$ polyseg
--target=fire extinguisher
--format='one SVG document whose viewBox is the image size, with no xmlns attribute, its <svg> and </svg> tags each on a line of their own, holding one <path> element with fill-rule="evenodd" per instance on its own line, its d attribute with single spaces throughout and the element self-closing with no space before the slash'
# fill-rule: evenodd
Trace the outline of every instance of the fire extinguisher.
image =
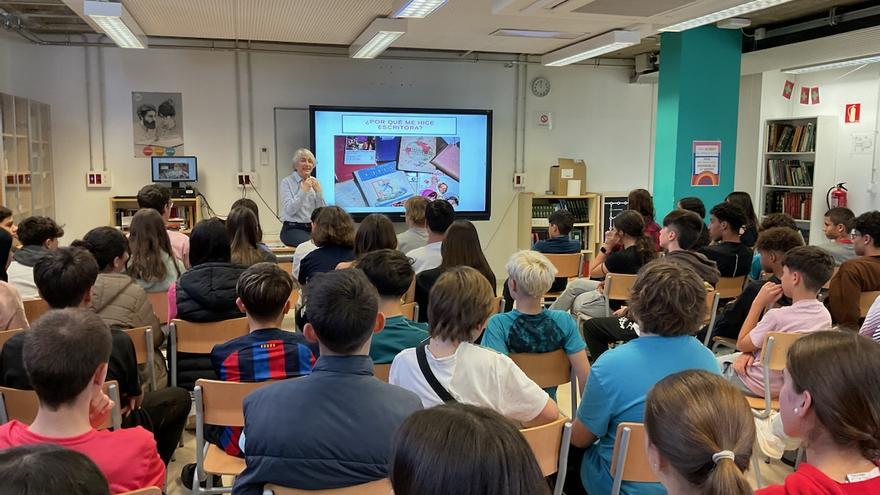
<svg viewBox="0 0 880 495">
<path fill-rule="evenodd" d="M 844 186 L 845 183 L 838 183 L 836 186 L 829 189 L 826 195 L 826 202 L 829 209 L 839 207 L 847 207 L 847 190 Z"/>
</svg>

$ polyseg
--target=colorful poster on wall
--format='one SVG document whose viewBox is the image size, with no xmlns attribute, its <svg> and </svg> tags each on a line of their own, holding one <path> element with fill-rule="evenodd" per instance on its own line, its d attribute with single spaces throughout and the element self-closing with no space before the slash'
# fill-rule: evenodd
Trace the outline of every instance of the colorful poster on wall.
<svg viewBox="0 0 880 495">
<path fill-rule="evenodd" d="M 820 103 L 819 88 L 820 87 L 816 86 L 811 88 L 811 104 L 816 105 Z"/>
<path fill-rule="evenodd" d="M 693 141 L 692 145 L 693 155 L 693 172 L 691 185 L 695 187 L 717 187 L 720 182 L 720 161 L 721 141 Z"/>
<path fill-rule="evenodd" d="M 801 87 L 800 98 L 800 104 L 804 105 L 808 105 L 810 101 L 810 88 L 806 87 Z"/>
<path fill-rule="evenodd" d="M 786 81 L 783 89 L 782 96 L 786 99 L 791 99 L 795 83 L 793 81 L 787 80 Z"/>
<path fill-rule="evenodd" d="M 182 97 L 181 93 L 132 92 L 133 145 L 135 157 L 168 156 L 183 155 L 183 118 Z"/>
</svg>

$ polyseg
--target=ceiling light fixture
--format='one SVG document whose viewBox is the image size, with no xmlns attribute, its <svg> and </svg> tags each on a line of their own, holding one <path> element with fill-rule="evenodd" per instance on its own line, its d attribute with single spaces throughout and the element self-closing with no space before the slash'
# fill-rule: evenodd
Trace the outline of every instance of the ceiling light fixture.
<svg viewBox="0 0 880 495">
<path fill-rule="evenodd" d="M 393 42 L 406 33 L 407 23 L 406 19 L 397 19 L 377 18 L 359 35 L 349 48 L 350 58 L 375 58 L 387 49 Z"/>
<path fill-rule="evenodd" d="M 641 41 L 640 33 L 635 31 L 616 30 L 569 46 L 546 54 L 541 57 L 541 63 L 545 66 L 563 66 L 619 50 L 638 43 Z"/>
<path fill-rule="evenodd" d="M 147 37 L 139 25 L 121 3 L 113 2 L 84 0 L 83 5 L 83 13 L 87 16 L 108 36 L 121 48 L 134 48 L 143 49 L 147 47 Z"/>
<path fill-rule="evenodd" d="M 850 59 L 836 61 L 799 67 L 786 69 L 783 69 L 782 72 L 790 74 L 798 74 L 822 71 L 880 62 L 880 54 L 873 55 Z"/>
<path fill-rule="evenodd" d="M 789 2 L 793 0 L 754 0 L 736 6 L 695 18 L 675 24 L 659 29 L 662 32 L 679 32 L 705 25 L 714 23 L 721 20 L 746 14 Z"/>
<path fill-rule="evenodd" d="M 425 18 L 447 2 L 447 0 L 396 0 L 393 6 L 391 17 L 400 18 Z"/>
<path fill-rule="evenodd" d="M 540 30 L 505 28 L 501 28 L 489 34 L 493 36 L 524 37 L 529 38 L 560 39 L 575 39 L 585 35 L 587 33 L 579 33 L 556 31 Z"/>
</svg>

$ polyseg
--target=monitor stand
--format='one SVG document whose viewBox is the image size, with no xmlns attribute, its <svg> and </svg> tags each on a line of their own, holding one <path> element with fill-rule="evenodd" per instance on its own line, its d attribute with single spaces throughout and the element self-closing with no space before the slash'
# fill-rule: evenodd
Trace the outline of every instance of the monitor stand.
<svg viewBox="0 0 880 495">
<path fill-rule="evenodd" d="M 185 184 L 181 186 L 182 182 L 171 182 L 170 193 L 172 198 L 195 198 L 197 194 L 197 190 L 195 188 Z"/>
</svg>

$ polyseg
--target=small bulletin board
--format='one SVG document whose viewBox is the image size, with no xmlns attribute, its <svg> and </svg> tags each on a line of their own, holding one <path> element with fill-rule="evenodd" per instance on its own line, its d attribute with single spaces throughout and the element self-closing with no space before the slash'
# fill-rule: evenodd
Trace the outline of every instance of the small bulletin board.
<svg viewBox="0 0 880 495">
<path fill-rule="evenodd" d="M 628 195 L 625 193 L 602 193 L 602 214 L 601 218 L 602 224 L 599 236 L 600 242 L 603 237 L 605 232 L 610 229 L 613 224 L 613 219 L 622 212 L 628 208 Z"/>
</svg>

